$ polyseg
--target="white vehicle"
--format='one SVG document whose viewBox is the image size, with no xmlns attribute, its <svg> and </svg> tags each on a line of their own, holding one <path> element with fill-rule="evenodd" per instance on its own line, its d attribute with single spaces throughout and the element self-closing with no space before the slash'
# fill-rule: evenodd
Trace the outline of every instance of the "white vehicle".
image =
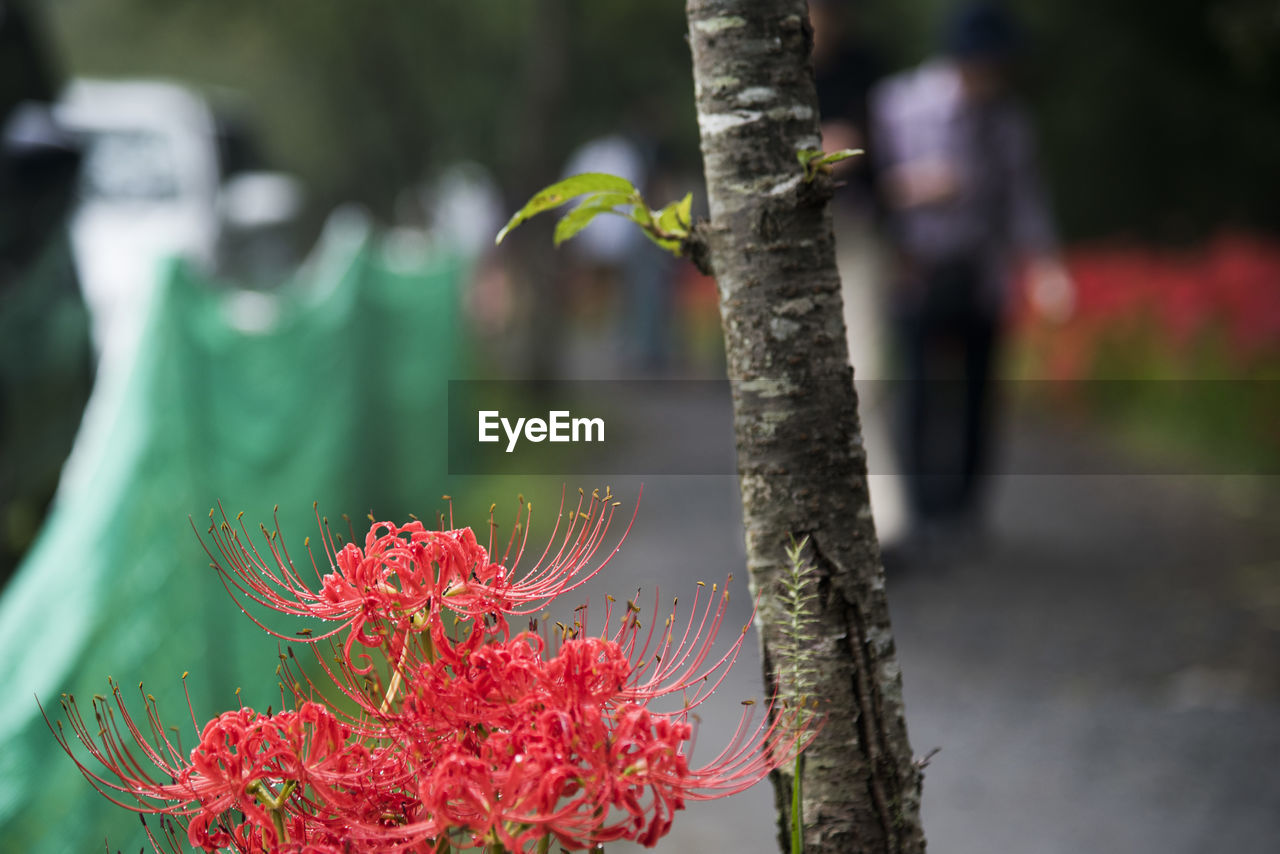
<svg viewBox="0 0 1280 854">
<path fill-rule="evenodd" d="M 217 205 L 220 173 L 214 116 L 204 100 L 181 86 L 160 82 L 83 80 L 72 83 L 55 111 L 61 123 L 83 139 L 82 196 L 71 222 L 71 238 L 82 289 L 93 319 L 94 344 L 104 356 L 121 343 L 136 341 L 144 311 L 157 281 L 157 267 L 163 258 L 179 254 L 208 267 L 214 262 L 219 230 Z"/>
<path fill-rule="evenodd" d="M 92 315 L 94 342 L 101 356 L 137 341 L 162 260 L 179 255 L 212 271 L 227 231 L 264 229 L 295 217 L 301 196 L 294 180 L 282 174 L 243 172 L 224 186 L 217 120 L 208 100 L 182 85 L 156 81 L 77 80 L 69 86 L 55 111 L 60 124 L 80 136 L 85 148 L 82 170 L 81 198 L 71 221 L 71 239 L 84 297 Z"/>
</svg>

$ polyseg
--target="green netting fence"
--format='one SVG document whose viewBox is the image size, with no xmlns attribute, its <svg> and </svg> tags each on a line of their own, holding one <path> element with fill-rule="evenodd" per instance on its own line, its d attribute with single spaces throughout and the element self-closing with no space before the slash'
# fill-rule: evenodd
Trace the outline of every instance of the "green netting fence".
<svg viewBox="0 0 1280 854">
<path fill-rule="evenodd" d="M 189 669 L 193 706 L 201 721 L 242 701 L 259 709 L 280 701 L 273 674 L 278 646 L 240 614 L 212 570 L 187 520 L 189 513 L 203 533 L 209 509 L 220 500 L 231 516 L 242 509 L 251 532 L 279 505 L 281 529 L 292 544 L 315 532 L 313 501 L 332 519 L 349 513 L 358 529 L 370 509 L 387 519 L 438 506 L 447 471 L 444 411 L 448 378 L 461 376 L 460 289 L 467 261 L 440 247 L 391 258 L 362 224 L 331 224 L 312 258 L 293 280 L 270 292 L 238 291 L 208 280 L 180 261 L 168 266 L 152 301 L 141 343 L 131 362 L 99 377 L 46 524 L 0 601 L 0 850 L 32 854 L 103 851 L 137 851 L 144 843 L 138 818 L 98 797 L 59 748 L 36 707 L 36 694 L 55 718 L 61 692 L 73 692 L 85 703 L 114 677 L 140 712 L 139 681 L 156 698 L 167 723 L 182 725 L 185 750 L 194 738 L 179 677 Z"/>
</svg>

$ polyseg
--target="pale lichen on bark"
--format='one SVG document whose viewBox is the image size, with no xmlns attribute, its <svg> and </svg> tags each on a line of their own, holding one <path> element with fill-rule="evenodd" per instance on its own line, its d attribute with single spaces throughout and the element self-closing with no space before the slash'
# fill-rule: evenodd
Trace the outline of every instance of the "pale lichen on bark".
<svg viewBox="0 0 1280 854">
<path fill-rule="evenodd" d="M 821 145 L 812 73 L 808 61 L 811 39 L 804 0 L 687 0 L 696 95 L 711 220 L 697 235 L 718 279 L 729 376 L 732 380 L 749 570 L 754 588 L 763 594 L 758 618 L 767 678 L 771 680 L 782 615 L 775 595 L 790 537 L 810 537 L 819 595 L 809 650 L 824 674 L 819 692 L 829 719 L 805 759 L 804 813 L 808 854 L 916 854 L 925 848 L 919 821 L 919 772 L 907 742 L 901 687 L 866 483 L 866 468 L 847 353 L 829 208 L 829 177 L 806 182 L 796 152 Z M 790 804 L 788 770 L 776 778 L 784 821 Z"/>
</svg>

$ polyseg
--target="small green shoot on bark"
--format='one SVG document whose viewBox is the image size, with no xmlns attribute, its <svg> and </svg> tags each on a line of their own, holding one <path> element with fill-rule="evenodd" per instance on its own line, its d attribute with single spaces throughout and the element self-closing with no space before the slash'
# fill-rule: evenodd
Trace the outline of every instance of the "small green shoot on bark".
<svg viewBox="0 0 1280 854">
<path fill-rule="evenodd" d="M 537 214 L 552 210 L 576 198 L 583 197 L 578 205 L 557 222 L 553 238 L 556 246 L 575 236 L 600 214 L 612 214 L 632 220 L 653 243 L 679 257 L 691 232 L 691 194 L 658 210 L 651 210 L 637 189 L 627 179 L 603 173 L 583 173 L 552 184 L 533 196 L 525 206 L 516 212 L 496 237 L 495 243 L 499 245 L 510 231 Z"/>
<path fill-rule="evenodd" d="M 864 154 L 863 149 L 842 149 L 830 152 L 825 152 L 815 149 L 802 149 L 797 152 L 797 157 L 804 170 L 804 179 L 806 183 L 812 182 L 819 173 L 831 174 L 833 164 L 855 156 Z"/>
</svg>

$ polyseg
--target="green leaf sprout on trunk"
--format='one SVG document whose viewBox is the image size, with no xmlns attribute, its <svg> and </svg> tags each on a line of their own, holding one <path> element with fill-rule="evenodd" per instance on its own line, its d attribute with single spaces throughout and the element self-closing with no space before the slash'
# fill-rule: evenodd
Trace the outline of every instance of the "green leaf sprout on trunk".
<svg viewBox="0 0 1280 854">
<path fill-rule="evenodd" d="M 816 149 L 802 149 L 797 152 L 797 157 L 804 170 L 804 179 L 806 183 L 810 183 L 820 174 L 831 174 L 833 164 L 855 156 L 864 154 L 863 149 L 842 149 L 830 152 L 826 152 Z"/>
<path fill-rule="evenodd" d="M 510 231 L 534 216 L 561 206 L 576 198 L 582 199 L 576 207 L 560 219 L 554 231 L 554 242 L 556 246 L 575 236 L 599 215 L 606 214 L 621 216 L 635 222 L 652 242 L 677 256 L 683 255 L 692 230 L 691 214 L 692 198 L 690 194 L 657 210 L 650 209 L 637 188 L 624 178 L 604 173 L 585 173 L 570 177 L 547 187 L 533 196 L 525 206 L 515 213 L 495 238 L 499 245 Z"/>
</svg>

